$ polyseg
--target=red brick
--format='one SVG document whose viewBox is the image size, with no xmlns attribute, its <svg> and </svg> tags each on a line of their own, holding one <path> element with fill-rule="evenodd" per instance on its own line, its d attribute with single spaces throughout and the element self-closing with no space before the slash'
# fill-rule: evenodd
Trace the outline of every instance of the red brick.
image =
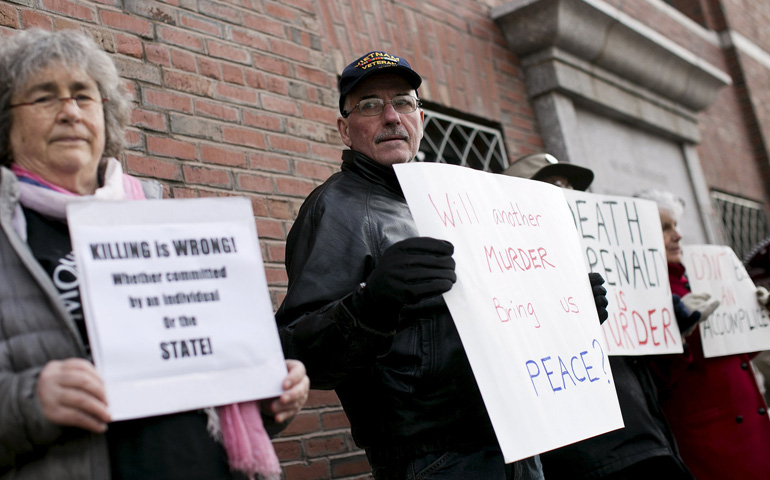
<svg viewBox="0 0 770 480">
<path fill-rule="evenodd" d="M 230 150 L 211 145 L 200 145 L 201 161 L 208 163 L 231 166 L 242 167 L 246 166 L 246 154 L 243 152 Z"/>
<path fill-rule="evenodd" d="M 200 13 L 236 24 L 240 24 L 242 15 L 240 11 L 234 8 L 227 6 L 222 3 L 217 3 L 207 0 L 199 0 L 198 5 Z"/>
<path fill-rule="evenodd" d="M 190 97 L 171 92 L 148 89 L 143 89 L 144 104 L 150 106 L 155 106 L 167 110 L 177 111 L 187 113 L 193 113 L 193 103 Z"/>
<path fill-rule="evenodd" d="M 137 58 L 142 58 L 143 54 L 143 46 L 141 40 L 135 36 L 131 35 L 126 35 L 118 33 L 115 33 L 114 38 L 118 53 L 119 53 Z"/>
<path fill-rule="evenodd" d="M 270 39 L 270 49 L 269 51 L 277 55 L 289 58 L 293 60 L 305 63 L 309 63 L 309 51 L 305 48 L 284 40 L 278 39 Z"/>
<path fill-rule="evenodd" d="M 282 240 L 285 239 L 285 234 L 283 230 L 283 226 L 280 222 L 276 222 L 269 220 L 258 220 L 257 225 L 258 233 L 260 238 L 270 238 Z M 268 266 L 265 266 L 265 273 L 268 283 L 272 285 L 287 285 L 288 281 L 288 277 L 286 273 L 285 268 L 281 267 L 277 268 L 272 268 Z"/>
<path fill-rule="evenodd" d="M 3 26 L 13 28 L 19 28 L 19 19 L 18 10 L 13 6 L 5 3 L 0 5 L 0 25 Z"/>
<path fill-rule="evenodd" d="M 338 116 L 338 110 L 327 106 L 304 103 L 301 103 L 301 117 L 306 120 L 316 121 L 325 125 L 336 125 L 336 120 Z"/>
<path fill-rule="evenodd" d="M 197 198 L 199 197 L 197 189 L 185 187 L 173 187 L 173 198 Z"/>
<path fill-rule="evenodd" d="M 167 128 L 165 115 L 158 112 L 136 108 L 131 111 L 131 124 L 134 126 L 157 131 L 166 131 Z"/>
<path fill-rule="evenodd" d="M 40 2 L 43 9 L 58 13 L 69 17 L 87 21 L 92 23 L 96 21 L 96 14 L 95 10 L 82 4 L 64 0 L 43 0 Z"/>
<path fill-rule="evenodd" d="M 272 262 L 277 262 L 282 264 L 285 259 L 285 245 L 269 245 L 267 248 L 267 261 Z"/>
<path fill-rule="evenodd" d="M 216 103 L 203 100 L 195 100 L 195 109 L 197 114 L 211 118 L 215 118 L 226 121 L 232 122 L 236 122 L 239 117 L 237 108 L 227 106 L 221 103 Z"/>
<path fill-rule="evenodd" d="M 209 34 L 214 36 L 221 37 L 223 28 L 221 24 L 202 17 L 199 17 L 186 14 L 180 14 L 180 25 L 199 32 Z"/>
<path fill-rule="evenodd" d="M 224 63 L 221 66 L 223 80 L 230 83 L 241 85 L 245 85 L 245 81 L 244 70 L 242 66 L 235 65 Z"/>
<path fill-rule="evenodd" d="M 367 459 L 366 455 L 362 453 L 358 455 L 347 457 L 330 459 L 330 463 L 332 478 L 348 477 L 353 475 L 371 473 L 371 467 Z"/>
<path fill-rule="evenodd" d="M 305 408 L 323 407 L 334 406 L 339 406 L 340 402 L 336 394 L 333 390 L 325 390 L 311 389 L 306 403 Z"/>
<path fill-rule="evenodd" d="M 143 150 L 144 144 L 143 139 L 143 135 L 139 132 L 130 128 L 128 128 L 125 133 L 126 144 L 126 148 L 131 149 L 137 149 L 142 148 Z"/>
<path fill-rule="evenodd" d="M 279 460 L 283 462 L 293 460 L 301 460 L 302 456 L 301 443 L 296 440 L 283 441 L 279 440 L 273 440 L 273 444 L 277 457 L 278 455 Z"/>
<path fill-rule="evenodd" d="M 271 218 L 273 218 L 290 220 L 293 219 L 293 212 L 290 203 L 282 200 L 268 199 L 268 204 Z"/>
<path fill-rule="evenodd" d="M 232 179 L 229 172 L 219 169 L 215 169 L 204 167 L 200 167 L 185 165 L 183 168 L 185 182 L 223 188 L 231 188 L 232 184 Z"/>
<path fill-rule="evenodd" d="M 309 0 L 282 0 L 282 3 L 289 5 L 308 13 L 314 13 L 315 9 L 314 3 Z"/>
<path fill-rule="evenodd" d="M 265 110 L 296 116 L 298 112 L 297 105 L 295 100 L 266 94 L 261 94 L 260 97 L 262 106 Z"/>
<path fill-rule="evenodd" d="M 217 80 L 222 80 L 221 62 L 207 57 L 199 56 L 197 59 L 198 70 L 201 75 Z"/>
<path fill-rule="evenodd" d="M 255 216 L 260 217 L 265 217 L 269 215 L 269 213 L 266 204 L 265 198 L 261 197 L 257 197 L 251 196 L 252 206 L 253 211 Z M 241 193 L 238 194 L 242 195 Z"/>
<path fill-rule="evenodd" d="M 201 37 L 183 30 L 164 26 L 157 26 L 157 32 L 158 38 L 164 42 L 199 52 L 204 52 L 204 44 Z"/>
<path fill-rule="evenodd" d="M 279 77 L 271 76 L 268 80 L 268 89 L 270 92 L 278 94 L 282 96 L 289 96 L 289 84 L 287 80 Z"/>
<path fill-rule="evenodd" d="M 236 174 L 236 189 L 241 190 L 263 193 L 273 193 L 275 189 L 273 183 L 272 178 L 268 176 L 256 174 L 244 174 Z"/>
<path fill-rule="evenodd" d="M 329 475 L 329 466 L 327 460 L 318 460 L 313 462 L 293 465 L 285 465 L 284 470 L 286 480 L 326 480 L 331 478 Z"/>
<path fill-rule="evenodd" d="M 281 20 L 287 21 L 291 23 L 298 23 L 298 16 L 296 12 L 292 9 L 288 8 L 276 3 L 266 3 L 265 6 L 265 13 L 271 17 Z"/>
<path fill-rule="evenodd" d="M 225 142 L 261 149 L 266 148 L 266 140 L 264 134 L 253 130 L 237 127 L 232 127 L 224 126 L 222 129 L 222 137 Z"/>
<path fill-rule="evenodd" d="M 21 10 L 21 24 L 25 29 L 36 28 L 40 28 L 46 30 L 53 30 L 52 18 L 46 14 L 43 14 L 36 11 L 26 10 Z"/>
<path fill-rule="evenodd" d="M 300 65 L 296 65 L 295 68 L 296 74 L 296 78 L 307 81 L 320 86 L 327 87 L 337 81 L 332 79 L 332 76 L 325 72 L 312 68 L 307 67 Z"/>
<path fill-rule="evenodd" d="M 333 430 L 350 428 L 350 423 L 348 418 L 344 412 L 340 410 L 336 412 L 331 412 L 325 413 L 321 415 L 321 419 L 324 430 L 329 431 Z"/>
<path fill-rule="evenodd" d="M 345 437 L 341 435 L 330 435 L 328 436 L 318 436 L 307 439 L 303 442 L 306 454 L 310 457 L 326 456 L 346 452 Z"/>
<path fill-rule="evenodd" d="M 245 75 L 246 85 L 252 88 L 260 90 L 264 90 L 266 83 L 266 76 L 264 73 L 251 69 L 247 69 L 244 71 Z"/>
<path fill-rule="evenodd" d="M 197 72 L 195 56 L 188 52 L 176 49 L 171 49 L 170 51 L 171 61 L 174 68 L 194 73 Z"/>
<path fill-rule="evenodd" d="M 164 137 L 151 137 L 147 136 L 147 145 L 148 153 L 169 157 L 178 158 L 188 160 L 192 160 L 196 158 L 196 150 L 195 146 L 187 142 L 179 141 Z"/>
<path fill-rule="evenodd" d="M 238 63 L 247 64 L 251 64 L 251 59 L 249 53 L 243 49 L 212 40 L 208 40 L 208 51 L 209 55 Z"/>
<path fill-rule="evenodd" d="M 127 172 L 148 176 L 160 179 L 173 180 L 182 180 L 181 168 L 177 160 L 165 160 L 153 158 L 142 157 L 134 155 L 126 154 Z"/>
<path fill-rule="evenodd" d="M 232 29 L 231 37 L 233 42 L 256 49 L 256 50 L 269 51 L 269 43 L 264 37 L 251 31 L 238 29 Z"/>
<path fill-rule="evenodd" d="M 250 168 L 281 173 L 290 173 L 290 164 L 288 159 L 267 154 L 257 153 L 252 153 L 249 158 L 249 164 Z"/>
<path fill-rule="evenodd" d="M 219 98 L 234 100 L 235 102 L 247 104 L 253 106 L 257 104 L 258 99 L 257 92 L 250 88 L 236 86 L 225 84 L 218 84 L 216 87 L 216 93 Z"/>
<path fill-rule="evenodd" d="M 341 161 L 341 157 L 342 145 L 340 140 L 340 146 L 338 147 L 328 146 L 330 145 L 312 144 L 311 149 L 314 158 L 318 158 L 327 160 L 334 163 L 335 166 Z"/>
<path fill-rule="evenodd" d="M 152 63 L 164 66 L 171 66 L 170 54 L 168 47 L 164 45 L 152 44 L 145 44 L 145 54 L 148 61 Z"/>
<path fill-rule="evenodd" d="M 175 90 L 179 90 L 202 96 L 212 97 L 214 90 L 214 84 L 209 80 L 197 76 L 179 72 L 164 71 L 164 82 L 166 86 Z"/>
<path fill-rule="evenodd" d="M 152 23 L 132 15 L 128 15 L 123 13 L 111 11 L 102 11 L 101 16 L 101 20 L 103 25 L 125 32 L 131 32 L 144 37 L 148 38 L 152 37 L 153 29 Z"/>
<path fill-rule="evenodd" d="M 309 146 L 306 140 L 297 139 L 285 136 L 272 135 L 268 135 L 268 140 L 271 150 L 292 153 L 307 154 L 309 150 Z"/>
<path fill-rule="evenodd" d="M 280 118 L 273 114 L 266 114 L 258 113 L 258 111 L 244 110 L 243 113 L 243 121 L 244 125 L 257 127 L 257 128 L 280 132 L 284 131 L 283 123 Z"/>
<path fill-rule="evenodd" d="M 252 52 L 253 66 L 259 69 L 280 75 L 286 77 L 290 76 L 291 72 L 291 67 L 289 62 L 274 57 L 261 54 L 257 52 Z"/>
<path fill-rule="evenodd" d="M 275 21 L 275 20 L 261 15 L 253 14 L 245 14 L 243 17 L 243 25 L 251 30 L 285 39 L 285 27 L 283 23 Z M 260 50 L 265 50 L 266 48 L 260 48 Z"/>
</svg>

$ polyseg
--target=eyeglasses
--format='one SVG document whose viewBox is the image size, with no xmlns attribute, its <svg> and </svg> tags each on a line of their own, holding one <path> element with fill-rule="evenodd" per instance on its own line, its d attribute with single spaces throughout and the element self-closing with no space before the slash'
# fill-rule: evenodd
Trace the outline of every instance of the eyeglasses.
<svg viewBox="0 0 770 480">
<path fill-rule="evenodd" d="M 101 99 L 85 94 L 79 94 L 74 96 L 60 98 L 53 95 L 46 95 L 30 102 L 24 102 L 10 105 L 10 108 L 29 106 L 35 109 L 48 113 L 55 113 L 59 111 L 64 103 L 68 101 L 74 101 L 80 110 L 86 111 L 109 100 L 106 98 Z"/>
<path fill-rule="evenodd" d="M 410 95 L 397 95 L 388 101 L 378 98 L 369 98 L 362 100 L 352 107 L 350 111 L 344 110 L 341 115 L 346 119 L 357 107 L 361 116 L 373 116 L 378 116 L 382 114 L 387 103 L 390 103 L 396 112 L 402 114 L 406 114 L 414 112 L 417 108 L 422 106 L 422 102 L 417 97 Z"/>
</svg>

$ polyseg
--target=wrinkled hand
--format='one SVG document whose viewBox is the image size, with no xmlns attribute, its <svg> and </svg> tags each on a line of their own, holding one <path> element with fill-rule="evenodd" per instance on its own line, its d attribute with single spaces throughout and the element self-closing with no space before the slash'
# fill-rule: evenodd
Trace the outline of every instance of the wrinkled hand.
<svg viewBox="0 0 770 480">
<path fill-rule="evenodd" d="M 107 428 L 107 423 L 111 421 L 107 406 L 104 384 L 93 365 L 84 359 L 78 358 L 71 358 L 60 361 L 51 361 L 46 364 L 40 373 L 37 385 L 37 395 L 41 405 L 44 416 L 52 422 L 59 425 L 77 427 L 97 433 L 103 433 Z"/>
<path fill-rule="evenodd" d="M 454 248 L 450 242 L 427 237 L 414 237 L 396 243 L 385 250 L 377 265 L 367 279 L 361 295 L 361 305 L 366 312 L 362 312 L 365 322 L 367 317 L 388 318 L 395 320 L 399 311 L 404 305 L 417 303 L 421 300 L 449 291 L 456 281 L 455 262 L 452 256 Z"/>
<path fill-rule="evenodd" d="M 720 300 L 714 299 L 712 301 L 710 294 L 704 293 L 689 293 L 681 299 L 689 311 L 698 311 L 701 315 L 701 321 L 705 321 L 714 310 L 716 310 L 720 304 Z"/>
<path fill-rule="evenodd" d="M 598 273 L 593 272 L 588 274 L 597 311 L 601 325 L 608 317 L 608 312 L 606 308 L 608 305 L 608 301 L 606 297 L 607 290 L 602 286 L 605 282 L 602 276 Z"/>
<path fill-rule="evenodd" d="M 764 287 L 757 287 L 756 293 L 757 297 L 759 303 L 763 306 L 770 312 L 770 292 Z"/>
<path fill-rule="evenodd" d="M 672 295 L 672 300 L 675 314 L 680 332 L 683 337 L 686 337 L 692 334 L 697 325 L 703 318 L 700 311 L 690 311 L 684 303 L 679 295 Z"/>
<path fill-rule="evenodd" d="M 304 364 L 298 360 L 286 359 L 286 365 L 288 370 L 288 374 L 282 384 L 284 391 L 281 395 L 270 403 L 270 413 L 274 415 L 276 423 L 282 423 L 292 418 L 299 412 L 306 402 L 308 397 L 310 382 Z"/>
</svg>

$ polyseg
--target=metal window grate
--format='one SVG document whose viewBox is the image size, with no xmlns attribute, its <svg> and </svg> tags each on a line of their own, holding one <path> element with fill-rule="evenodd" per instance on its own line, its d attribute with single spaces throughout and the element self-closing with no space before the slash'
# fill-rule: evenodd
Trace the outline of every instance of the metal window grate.
<svg viewBox="0 0 770 480">
<path fill-rule="evenodd" d="M 496 129 L 426 109 L 424 113 L 424 134 L 417 157 L 417 161 L 446 163 L 464 166 L 484 171 L 498 173 L 504 170 L 508 165 L 501 132 Z"/>
<path fill-rule="evenodd" d="M 762 204 L 731 195 L 712 191 L 711 198 L 722 225 L 725 240 L 733 249 L 738 257 L 742 259 L 753 247 L 770 234 L 770 228 L 767 215 Z"/>
</svg>

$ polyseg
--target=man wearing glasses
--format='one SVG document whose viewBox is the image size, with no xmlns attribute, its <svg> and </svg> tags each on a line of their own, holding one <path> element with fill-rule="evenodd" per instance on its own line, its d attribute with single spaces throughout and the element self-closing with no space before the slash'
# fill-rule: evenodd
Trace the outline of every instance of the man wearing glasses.
<svg viewBox="0 0 770 480">
<path fill-rule="evenodd" d="M 422 79 L 403 58 L 380 51 L 368 53 L 346 67 L 341 75 L 338 128 L 342 140 L 349 149 L 343 152 L 341 170 L 312 192 L 302 206 L 287 239 L 286 265 L 289 277 L 288 293 L 276 316 L 287 358 L 299 358 L 305 363 L 314 388 L 335 389 L 349 418 L 355 443 L 365 449 L 377 480 L 424 478 L 441 479 L 529 480 L 543 478 L 537 456 L 506 466 L 454 323 L 440 294 L 449 291 L 456 279 L 450 242 L 419 236 L 392 166 L 415 158 L 423 133 L 423 113 L 417 91 Z"/>
</svg>

